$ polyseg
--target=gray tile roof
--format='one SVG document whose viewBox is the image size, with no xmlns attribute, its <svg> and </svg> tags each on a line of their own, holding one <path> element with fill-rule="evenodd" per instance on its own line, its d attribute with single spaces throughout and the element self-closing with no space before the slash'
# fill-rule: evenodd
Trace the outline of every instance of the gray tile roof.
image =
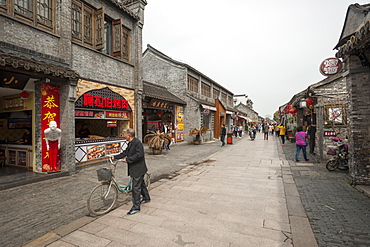
<svg viewBox="0 0 370 247">
<path fill-rule="evenodd" d="M 143 86 L 143 92 L 144 96 L 157 99 L 164 100 L 180 104 L 186 105 L 186 102 L 173 94 L 166 89 L 165 87 L 157 85 L 147 82 L 144 81 Z"/>
</svg>

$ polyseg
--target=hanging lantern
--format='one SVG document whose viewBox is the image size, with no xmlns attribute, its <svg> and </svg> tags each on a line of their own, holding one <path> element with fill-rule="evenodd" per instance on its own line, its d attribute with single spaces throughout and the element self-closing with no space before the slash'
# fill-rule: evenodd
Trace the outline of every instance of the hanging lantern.
<svg viewBox="0 0 370 247">
<path fill-rule="evenodd" d="M 314 105 L 315 104 L 315 100 L 312 98 L 306 98 L 306 105 L 309 106 Z"/>
<path fill-rule="evenodd" d="M 144 116 L 147 116 L 148 114 L 148 113 L 144 111 L 145 112 L 142 112 L 143 117 Z"/>
<path fill-rule="evenodd" d="M 25 91 L 24 91 L 19 95 L 23 98 L 21 99 L 25 99 L 29 97 L 29 93 Z"/>
<path fill-rule="evenodd" d="M 294 114 L 295 114 L 299 111 L 297 109 L 291 108 L 290 110 L 289 108 L 289 113 Z"/>
<path fill-rule="evenodd" d="M 159 116 L 164 114 L 164 111 L 162 110 L 157 110 L 156 112 L 157 116 L 158 114 Z"/>
</svg>

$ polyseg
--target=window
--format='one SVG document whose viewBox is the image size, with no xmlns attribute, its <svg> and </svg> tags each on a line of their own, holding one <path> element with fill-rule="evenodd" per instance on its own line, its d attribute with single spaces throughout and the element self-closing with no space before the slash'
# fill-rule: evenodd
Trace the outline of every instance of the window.
<svg viewBox="0 0 370 247">
<path fill-rule="evenodd" d="M 189 75 L 188 78 L 188 91 L 194 92 L 198 93 L 198 80 L 195 78 Z"/>
<path fill-rule="evenodd" d="M 210 97 L 211 95 L 211 89 L 210 85 L 208 85 L 202 82 L 201 85 L 201 94 L 207 97 Z"/>
<path fill-rule="evenodd" d="M 227 102 L 227 97 L 226 93 L 222 93 L 221 95 L 221 99 L 224 104 L 228 103 Z"/>
<path fill-rule="evenodd" d="M 229 95 L 228 98 L 228 103 L 227 104 L 231 106 L 233 105 L 233 97 Z"/>
<path fill-rule="evenodd" d="M 220 91 L 214 88 L 213 89 L 213 99 L 218 99 L 219 97 Z"/>
<path fill-rule="evenodd" d="M 20 19 L 32 25 L 46 29 L 52 31 L 54 31 L 55 22 L 54 24 L 56 6 L 55 5 L 55 0 L 0 0 L 0 11 L 18 19 Z"/>
<path fill-rule="evenodd" d="M 89 46 L 95 49 L 102 49 L 104 44 L 104 13 L 103 8 L 98 9 L 94 9 L 86 4 L 82 2 L 78 1 L 72 1 L 71 10 L 71 21 L 72 37 L 74 41 L 78 41 L 85 45 Z"/>
</svg>

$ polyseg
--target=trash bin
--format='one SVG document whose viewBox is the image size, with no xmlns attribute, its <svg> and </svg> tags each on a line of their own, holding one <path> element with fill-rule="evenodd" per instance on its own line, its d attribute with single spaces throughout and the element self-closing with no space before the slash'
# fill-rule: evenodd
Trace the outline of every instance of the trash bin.
<svg viewBox="0 0 370 247">
<path fill-rule="evenodd" d="M 233 144 L 233 139 L 232 135 L 234 135 L 232 133 L 228 133 L 227 136 L 227 144 Z"/>
</svg>

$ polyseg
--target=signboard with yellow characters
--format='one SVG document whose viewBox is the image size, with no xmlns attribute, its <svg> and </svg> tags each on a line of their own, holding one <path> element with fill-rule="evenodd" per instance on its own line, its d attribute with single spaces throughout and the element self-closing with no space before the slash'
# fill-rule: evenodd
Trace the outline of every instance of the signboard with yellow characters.
<svg viewBox="0 0 370 247">
<path fill-rule="evenodd" d="M 183 107 L 179 106 L 176 106 L 176 138 L 176 142 L 179 142 L 184 141 L 184 121 L 183 123 L 184 118 Z"/>
</svg>

